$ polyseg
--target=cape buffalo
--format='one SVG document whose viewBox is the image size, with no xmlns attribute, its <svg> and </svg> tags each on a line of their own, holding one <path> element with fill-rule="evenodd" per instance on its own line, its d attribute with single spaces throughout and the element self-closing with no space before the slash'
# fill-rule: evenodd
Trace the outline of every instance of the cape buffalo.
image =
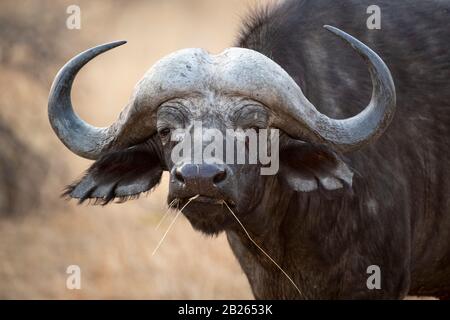
<svg viewBox="0 0 450 320">
<path fill-rule="evenodd" d="M 437 0 L 420 1 L 360 0 L 288 0 L 255 12 L 244 21 L 237 43 L 216 56 L 201 49 L 186 49 L 170 54 L 155 64 L 137 85 L 129 103 L 110 127 L 95 128 L 78 117 L 72 108 L 70 93 L 76 73 L 94 57 L 125 42 L 116 42 L 89 49 L 69 61 L 56 76 L 49 96 L 49 120 L 59 139 L 77 155 L 96 161 L 81 179 L 68 187 L 66 194 L 81 201 L 92 199 L 101 204 L 135 197 L 157 185 L 164 170 L 170 172 L 169 203 L 177 202 L 194 228 L 208 234 L 225 232 L 232 249 L 248 278 L 255 298 L 268 299 L 329 299 L 402 298 L 409 294 L 450 298 L 450 108 L 450 2 Z M 198 164 L 185 157 L 173 162 L 172 151 L 186 136 L 173 140 L 174 131 L 181 129 L 191 130 L 195 121 L 201 121 L 203 128 L 212 128 L 224 133 L 228 129 L 279 129 L 279 171 L 273 175 L 261 175 L 262 163 L 224 163 L 214 155 Z M 376 4 L 380 10 L 380 29 L 367 28 L 367 8 Z M 206 149 L 205 129 L 192 140 Z"/>
</svg>

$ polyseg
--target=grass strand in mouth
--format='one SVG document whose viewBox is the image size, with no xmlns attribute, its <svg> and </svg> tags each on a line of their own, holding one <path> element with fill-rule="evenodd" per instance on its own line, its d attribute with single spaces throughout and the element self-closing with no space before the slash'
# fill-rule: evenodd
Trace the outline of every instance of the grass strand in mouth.
<svg viewBox="0 0 450 320">
<path fill-rule="evenodd" d="M 229 206 L 226 201 L 223 201 L 223 202 L 233 216 L 241 227 L 248 238 L 272 263 L 280 270 L 295 288 L 302 297 L 305 297 L 302 293 L 301 291 L 292 279 L 282 267 L 267 253 L 254 241 L 247 230 L 242 223 Z"/>
<path fill-rule="evenodd" d="M 155 229 L 156 230 L 158 230 L 160 226 L 161 226 L 163 222 L 169 214 L 170 209 L 172 209 L 172 207 L 178 200 L 176 197 L 175 199 L 171 201 L 171 202 L 168 206 L 168 208 L 158 223 Z"/>
<path fill-rule="evenodd" d="M 152 254 L 153 257 L 163 242 L 168 233 L 171 229 L 177 219 L 184 208 L 186 208 L 190 203 L 190 202 L 194 200 L 200 196 L 198 193 L 197 195 L 190 198 L 189 199 L 187 203 L 179 210 L 174 218 L 166 231 L 163 236 L 154 250 Z"/>
</svg>

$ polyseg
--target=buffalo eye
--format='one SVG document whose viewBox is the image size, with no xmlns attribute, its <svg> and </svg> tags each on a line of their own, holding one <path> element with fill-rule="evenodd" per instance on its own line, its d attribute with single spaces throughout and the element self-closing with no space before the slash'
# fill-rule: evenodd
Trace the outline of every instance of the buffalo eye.
<svg viewBox="0 0 450 320">
<path fill-rule="evenodd" d="M 163 128 L 159 130 L 158 133 L 161 138 L 163 138 L 163 139 L 168 137 L 171 131 L 170 128 Z"/>
</svg>

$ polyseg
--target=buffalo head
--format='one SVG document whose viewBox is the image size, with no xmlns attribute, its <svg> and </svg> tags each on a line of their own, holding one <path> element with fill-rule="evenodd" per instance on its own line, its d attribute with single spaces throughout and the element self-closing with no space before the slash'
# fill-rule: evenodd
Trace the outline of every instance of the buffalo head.
<svg viewBox="0 0 450 320">
<path fill-rule="evenodd" d="M 328 30 L 349 43 L 366 61 L 372 78 L 373 92 L 369 105 L 357 115 L 347 119 L 337 120 L 320 113 L 306 98 L 297 84 L 277 63 L 256 51 L 240 48 L 230 48 L 217 55 L 212 55 L 201 49 L 186 49 L 170 54 L 155 64 L 138 83 L 128 104 L 111 126 L 103 128 L 93 127 L 78 117 L 73 110 L 70 95 L 73 81 L 77 73 L 85 64 L 98 55 L 124 43 L 116 42 L 89 49 L 70 60 L 56 76 L 49 96 L 49 117 L 51 125 L 59 138 L 71 151 L 85 158 L 96 160 L 83 178 L 70 186 L 66 194 L 81 200 L 95 199 L 105 204 L 114 199 L 126 199 L 147 191 L 157 185 L 164 170 L 170 172 L 169 202 L 175 199 L 182 205 L 194 196 L 199 195 L 183 211 L 194 227 L 208 233 L 216 233 L 230 226 L 231 217 L 224 212 L 223 201 L 232 206 L 237 215 L 244 216 L 257 212 L 257 208 L 265 205 L 264 199 L 274 184 L 282 185 L 289 191 L 308 192 L 321 188 L 333 190 L 352 186 L 352 172 L 341 158 L 342 154 L 362 147 L 380 136 L 391 121 L 395 107 L 395 89 L 389 70 L 377 54 L 355 38 L 335 28 L 326 26 Z M 279 129 L 279 140 L 275 149 L 269 142 L 266 152 L 279 156 L 280 170 L 271 175 L 262 175 L 261 170 L 268 163 L 230 163 L 212 153 L 200 162 L 193 162 L 190 155 L 174 159 L 173 150 L 188 139 L 204 152 L 211 140 L 209 128 L 225 134 L 228 129 L 256 131 Z M 183 130 L 193 135 L 180 135 L 174 140 L 175 131 Z M 244 153 L 248 157 L 249 149 L 245 143 Z M 201 129 L 194 129 L 200 121 Z M 224 154 L 230 151 L 223 147 Z"/>
</svg>

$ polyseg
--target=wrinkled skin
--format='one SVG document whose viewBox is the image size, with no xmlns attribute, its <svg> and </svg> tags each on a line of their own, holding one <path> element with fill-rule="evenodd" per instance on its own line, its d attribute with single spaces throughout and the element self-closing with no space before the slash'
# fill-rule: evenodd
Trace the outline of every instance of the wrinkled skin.
<svg viewBox="0 0 450 320">
<path fill-rule="evenodd" d="M 167 137 L 174 128 L 188 128 L 196 120 L 202 120 L 204 126 L 224 130 L 228 128 L 265 128 L 271 115 L 267 108 L 244 97 L 234 97 L 214 92 L 202 96 L 191 95 L 168 101 L 159 107 L 157 117 L 158 133 L 141 145 L 102 156 L 88 171 L 83 179 L 69 187 L 68 194 L 80 199 L 101 198 L 101 202 L 107 203 L 115 198 L 147 191 L 157 185 L 163 170 L 170 171 L 169 201 L 180 197 L 183 205 L 191 196 L 202 195 L 182 210 L 194 228 L 210 235 L 225 231 L 232 249 L 248 278 L 255 297 L 263 299 L 284 299 L 304 298 L 313 299 L 402 298 L 408 294 L 450 298 L 450 203 L 447 199 L 450 188 L 450 117 L 449 48 L 448 31 L 445 27 L 450 7 L 442 1 L 434 1 L 395 4 L 390 1 L 378 1 L 383 13 L 383 27 L 389 34 L 365 29 L 365 10 L 374 1 L 289 1 L 266 14 L 256 15 L 242 35 L 238 45 L 264 53 L 280 64 L 297 82 L 311 101 L 332 117 L 345 117 L 356 114 L 369 97 L 371 86 L 366 67 L 339 43 L 321 31 L 321 24 L 332 23 L 352 33 L 380 53 L 392 70 L 398 93 L 398 111 L 392 125 L 380 140 L 360 150 L 343 155 L 330 148 L 295 139 L 282 132 L 280 138 L 280 170 L 276 176 L 260 176 L 260 165 L 227 165 L 226 178 L 217 183 L 201 181 L 183 186 L 175 172 L 182 163 L 172 163 L 170 153 L 174 145 Z M 284 268 L 301 290 L 301 295 L 274 265 L 251 243 L 222 202 L 227 202 L 257 242 Z M 369 290 L 366 285 L 369 265 L 378 265 L 381 270 L 381 290 Z M 260 116 L 256 122 L 250 117 L 237 117 L 238 109 L 249 104 Z M 402 27 L 412 15 L 415 24 Z"/>
<path fill-rule="evenodd" d="M 192 187 L 181 182 L 177 179 L 175 171 L 183 163 L 173 163 L 171 156 L 175 142 L 171 141 L 170 134 L 174 129 L 192 129 L 193 121 L 202 121 L 203 129 L 212 128 L 219 129 L 225 137 L 226 129 L 259 129 L 268 128 L 269 110 L 257 102 L 246 98 L 211 94 L 212 95 L 188 97 L 167 102 L 160 107 L 157 116 L 157 125 L 163 153 L 163 161 L 167 170 L 171 173 L 168 203 L 175 199 L 182 199 L 178 206 L 185 205 L 188 199 L 198 194 L 202 196 L 195 200 L 182 211 L 195 228 L 206 233 L 218 233 L 236 226 L 234 219 L 222 202 L 223 199 L 240 218 L 254 217 L 262 214 L 267 207 L 260 204 L 266 193 L 265 188 L 255 188 L 255 186 L 271 185 L 278 182 L 279 177 L 260 175 L 261 164 L 226 164 L 227 177 L 218 183 L 211 184 L 207 181 L 194 180 L 197 184 Z M 297 150 L 304 153 L 304 159 L 297 157 L 298 162 L 305 161 L 305 166 L 315 166 L 313 170 L 320 170 L 319 166 L 325 167 L 330 164 L 330 175 L 336 160 L 331 153 L 318 148 L 317 152 L 330 157 L 328 163 L 326 158 L 319 164 L 314 164 L 312 159 L 307 157 L 314 157 L 316 151 L 301 142 L 297 142 Z M 295 141 L 283 134 L 281 141 L 281 150 L 294 145 Z M 312 168 L 302 168 L 306 178 Z M 203 133 L 204 148 L 210 141 Z M 296 165 L 287 161 L 284 169 L 288 170 L 290 165 Z M 196 169 L 203 170 L 206 165 L 200 164 Z M 204 159 L 204 162 L 216 162 L 212 159 Z M 224 159 L 227 151 L 224 150 Z"/>
<path fill-rule="evenodd" d="M 212 95 L 177 100 L 177 107 L 173 109 L 174 102 L 168 102 L 159 109 L 157 119 L 157 124 L 164 151 L 164 162 L 171 173 L 169 189 L 169 202 L 176 198 L 183 199 L 178 206 L 183 206 L 189 198 L 200 194 L 202 197 L 193 201 L 183 212 L 195 228 L 207 233 L 218 233 L 230 226 L 233 221 L 232 216 L 227 213 L 227 209 L 220 201 L 225 200 L 240 214 L 244 215 L 255 207 L 255 201 L 261 197 L 260 191 L 251 186 L 263 183 L 263 178 L 259 173 L 257 165 L 225 165 L 227 169 L 227 178 L 219 184 L 199 183 L 196 187 L 186 188 L 175 176 L 174 170 L 182 163 L 172 163 L 171 154 L 174 142 L 170 142 L 170 135 L 162 136 L 161 132 L 165 129 L 181 128 L 186 129 L 193 125 L 193 121 L 202 121 L 203 129 L 212 128 L 219 129 L 224 135 L 227 128 L 245 128 L 249 125 L 257 125 L 248 119 L 253 117 L 253 113 L 247 112 L 246 106 L 252 103 L 252 109 L 261 115 L 259 125 L 263 128 L 267 127 L 267 110 L 256 102 L 238 97 L 225 97 Z M 198 137 L 194 137 L 194 143 L 200 143 Z M 204 139 L 205 143 L 210 141 Z"/>
</svg>

